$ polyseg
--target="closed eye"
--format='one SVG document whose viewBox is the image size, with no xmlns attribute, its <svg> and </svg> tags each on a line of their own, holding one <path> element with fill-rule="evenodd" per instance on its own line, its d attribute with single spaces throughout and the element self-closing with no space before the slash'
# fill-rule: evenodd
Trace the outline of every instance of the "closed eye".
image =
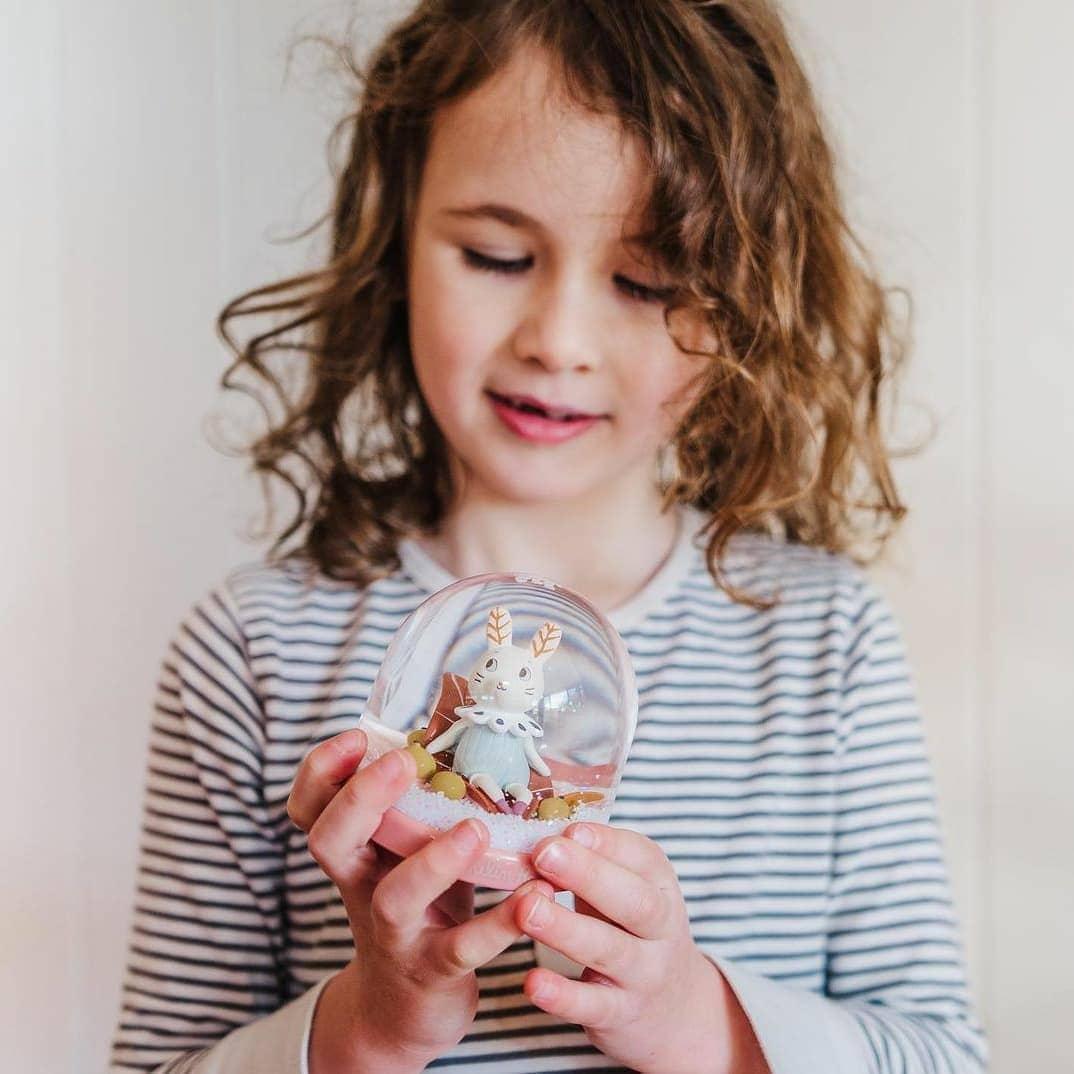
<svg viewBox="0 0 1074 1074">
<path fill-rule="evenodd" d="M 464 259 L 472 267 L 484 271 L 489 271 L 507 274 L 513 274 L 521 272 L 528 268 L 533 259 L 527 258 L 516 260 L 501 260 L 488 257 L 468 248 L 463 248 Z"/>
<path fill-rule="evenodd" d="M 462 249 L 464 260 L 472 267 L 480 271 L 485 271 L 508 275 L 519 274 L 526 271 L 532 264 L 532 257 L 514 260 L 503 260 L 491 258 L 467 248 Z M 616 275 L 615 280 L 623 292 L 632 299 L 643 302 L 665 302 L 673 293 L 673 289 L 669 288 L 656 289 L 647 287 L 620 275 Z"/>
</svg>

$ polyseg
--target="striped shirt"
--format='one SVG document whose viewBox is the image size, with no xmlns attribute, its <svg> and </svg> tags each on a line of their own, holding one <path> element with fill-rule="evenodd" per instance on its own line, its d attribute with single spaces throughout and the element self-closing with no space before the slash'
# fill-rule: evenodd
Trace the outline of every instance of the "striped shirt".
<svg viewBox="0 0 1074 1074">
<path fill-rule="evenodd" d="M 749 1018 L 774 1074 L 982 1071 L 986 1047 L 968 997 L 921 726 L 898 632 L 886 604 L 864 575 L 844 558 L 754 535 L 736 538 L 725 562 L 730 581 L 753 594 L 780 598 L 763 611 L 735 602 L 713 583 L 694 532 L 700 516 L 686 511 L 677 546 L 639 594 L 610 614 L 634 662 L 640 703 L 636 733 L 615 801 L 611 822 L 634 829 L 660 844 L 677 872 L 696 944 L 720 967 Z M 342 902 L 285 811 L 296 768 L 314 744 L 356 725 L 392 634 L 410 612 L 452 578 L 415 543 L 404 541 L 400 569 L 363 589 L 327 578 L 302 561 L 244 566 L 194 606 L 178 630 L 164 660 L 152 724 L 137 882 L 122 1005 L 112 1047 L 112 1071 L 306 1073 L 309 1028 L 320 985 L 355 954 Z M 621 1069 L 590 1045 L 581 1027 L 552 1018 L 529 1004 L 520 987 L 537 954 L 528 940 L 514 945 L 479 971 L 480 1009 L 466 1039 L 429 1066 L 468 1074 Z M 476 909 L 491 906 L 503 893 L 477 889 Z"/>
</svg>

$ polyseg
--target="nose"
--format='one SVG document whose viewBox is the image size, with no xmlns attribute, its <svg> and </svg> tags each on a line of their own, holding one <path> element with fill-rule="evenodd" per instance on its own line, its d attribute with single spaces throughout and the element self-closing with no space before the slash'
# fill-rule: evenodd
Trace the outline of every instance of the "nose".
<svg viewBox="0 0 1074 1074">
<path fill-rule="evenodd" d="M 509 685 L 506 681 L 500 680 L 497 684 L 496 689 L 505 691 L 509 689 Z"/>
<path fill-rule="evenodd" d="M 515 338 L 515 352 L 526 363 L 536 363 L 549 373 L 593 371 L 599 364 L 595 334 L 592 327 L 592 303 L 587 301 L 582 283 L 562 276 L 535 290 L 529 308 Z"/>
</svg>

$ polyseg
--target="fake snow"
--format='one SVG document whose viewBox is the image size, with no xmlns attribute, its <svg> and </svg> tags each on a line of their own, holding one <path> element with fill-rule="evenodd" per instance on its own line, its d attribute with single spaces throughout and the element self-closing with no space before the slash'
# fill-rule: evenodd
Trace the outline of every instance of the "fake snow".
<svg viewBox="0 0 1074 1074">
<path fill-rule="evenodd" d="M 408 789 L 394 805 L 413 818 L 443 831 L 470 817 L 476 818 L 488 828 L 492 848 L 516 852 L 528 852 L 543 838 L 557 834 L 576 821 L 607 823 L 610 814 L 608 808 L 581 804 L 572 817 L 555 820 L 525 819 L 513 814 L 492 814 L 468 799 L 453 800 L 415 784 Z"/>
</svg>

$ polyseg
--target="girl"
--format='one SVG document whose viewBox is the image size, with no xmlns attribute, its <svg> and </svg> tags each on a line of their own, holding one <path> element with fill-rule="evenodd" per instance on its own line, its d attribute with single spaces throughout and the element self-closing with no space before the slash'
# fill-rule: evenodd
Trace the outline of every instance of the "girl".
<svg viewBox="0 0 1074 1074">
<path fill-rule="evenodd" d="M 325 269 L 242 296 L 220 319 L 270 312 L 281 319 L 240 347 L 233 371 L 259 375 L 287 409 L 252 449 L 256 468 L 288 480 L 299 505 L 270 562 L 238 570 L 190 612 L 165 661 L 153 728 L 141 868 L 114 1070 L 294 1072 L 618 1070 L 800 1073 L 982 1070 L 985 1048 L 966 993 L 920 728 L 896 630 L 884 603 L 845 554 L 902 515 L 878 429 L 878 395 L 893 353 L 883 292 L 863 264 L 843 219 L 816 107 L 774 12 L 763 0 L 425 0 L 373 53 L 334 207 L 332 255 Z M 538 879 L 506 897 L 458 881 L 488 840 L 482 825 L 464 822 L 403 863 L 368 842 L 382 815 L 414 776 L 410 759 L 397 752 L 356 773 L 366 742 L 354 726 L 393 630 L 423 599 L 456 577 L 491 570 L 537 572 L 583 592 L 611 614 L 635 661 L 642 711 L 610 827 L 575 825 L 537 848 Z M 579 979 L 551 968 L 550 951 L 587 967 Z M 576 895 L 575 911 L 553 901 L 548 880 Z"/>
</svg>

